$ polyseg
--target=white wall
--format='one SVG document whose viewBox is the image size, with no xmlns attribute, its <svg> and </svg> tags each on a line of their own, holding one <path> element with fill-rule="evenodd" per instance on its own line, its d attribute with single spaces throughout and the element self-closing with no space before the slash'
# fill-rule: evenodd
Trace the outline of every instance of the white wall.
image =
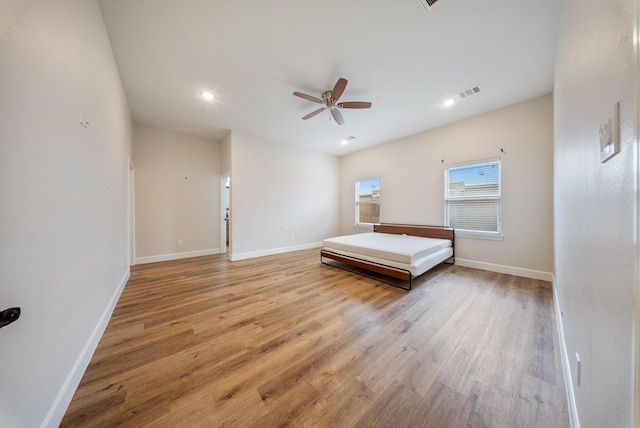
<svg viewBox="0 0 640 428">
<path fill-rule="evenodd" d="M 223 139 L 220 144 L 220 151 L 221 155 L 220 162 L 221 176 L 224 177 L 229 176 L 231 180 L 231 131 Z M 231 202 L 232 184 L 230 188 L 223 193 L 223 209 L 231 207 Z M 226 246 L 227 238 L 229 243 L 227 249 L 221 252 L 226 252 L 231 253 L 232 243 L 231 236 L 225 236 L 225 242 L 220 244 Z M 232 220 L 230 210 L 229 213 L 229 225 L 231 225 Z M 231 235 L 231 227 L 230 226 L 228 234 Z M 225 224 L 225 231 L 220 234 L 227 233 Z"/>
<path fill-rule="evenodd" d="M 549 278 L 553 268 L 553 138 L 553 100 L 550 94 L 382 145 L 341 158 L 341 224 L 341 232 L 345 234 L 363 231 L 355 226 L 354 181 L 381 176 L 381 222 L 413 224 L 440 225 L 444 224 L 444 165 L 476 160 L 502 156 L 502 229 L 504 237 L 502 241 L 456 237 L 456 259 L 458 263 L 499 270 L 508 267 L 507 271 L 527 276 Z"/>
<path fill-rule="evenodd" d="M 227 175 L 231 173 L 231 137 L 232 133 L 230 131 L 220 143 L 220 165 L 221 175 Z"/>
<path fill-rule="evenodd" d="M 97 2 L 93 0 L 2 1 L 0 16 L 0 199 L 0 309 L 16 306 L 23 308 L 20 319 L 0 331 L 0 427 L 58 426 L 128 276 L 127 203 L 127 181 L 131 126 L 126 101 Z M 88 110 L 89 128 L 82 127 L 78 121 L 80 103 Z"/>
<path fill-rule="evenodd" d="M 637 167 L 637 130 L 634 120 L 637 115 L 637 82 L 638 70 L 634 55 L 633 39 L 634 25 L 634 1 L 565 2 L 557 54 L 555 85 L 555 195 L 556 302 L 563 313 L 562 323 L 579 422 L 581 427 L 631 427 L 633 423 L 633 397 L 634 375 L 633 343 L 634 297 L 636 284 L 637 248 L 634 231 L 637 223 L 636 191 Z M 620 101 L 621 152 L 604 164 L 599 161 L 599 124 L 615 101 Z M 576 386 L 575 353 L 582 358 L 581 386 Z"/>
<path fill-rule="evenodd" d="M 231 234 L 232 240 L 231 259 L 234 260 L 317 246 L 324 238 L 338 234 L 338 191 L 339 162 L 337 157 L 312 152 L 239 132 L 231 131 Z"/>
<path fill-rule="evenodd" d="M 135 124 L 133 130 L 133 155 L 136 173 L 136 263 L 142 263 L 220 253 L 220 177 L 220 143 L 205 139 Z M 184 245 L 177 245 L 180 239 Z"/>
</svg>

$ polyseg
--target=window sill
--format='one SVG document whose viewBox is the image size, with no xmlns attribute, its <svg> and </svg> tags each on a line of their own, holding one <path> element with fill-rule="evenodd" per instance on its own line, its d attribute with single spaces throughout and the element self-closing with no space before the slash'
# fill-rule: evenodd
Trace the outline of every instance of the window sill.
<svg viewBox="0 0 640 428">
<path fill-rule="evenodd" d="M 502 241 L 504 237 L 501 235 L 488 235 L 479 233 L 460 231 L 455 230 L 455 238 L 463 238 L 478 239 L 487 240 Z"/>
<path fill-rule="evenodd" d="M 353 226 L 356 228 L 361 229 L 373 230 L 374 223 L 357 223 Z"/>
</svg>

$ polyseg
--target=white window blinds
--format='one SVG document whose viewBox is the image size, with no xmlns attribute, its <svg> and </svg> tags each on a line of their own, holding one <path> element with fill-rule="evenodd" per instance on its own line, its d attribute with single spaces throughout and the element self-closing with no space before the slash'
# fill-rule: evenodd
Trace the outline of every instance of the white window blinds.
<svg viewBox="0 0 640 428">
<path fill-rule="evenodd" d="M 456 229 L 456 233 L 485 236 L 501 236 L 501 164 L 499 158 L 456 166 L 448 166 L 445 170 L 445 225 Z"/>
</svg>

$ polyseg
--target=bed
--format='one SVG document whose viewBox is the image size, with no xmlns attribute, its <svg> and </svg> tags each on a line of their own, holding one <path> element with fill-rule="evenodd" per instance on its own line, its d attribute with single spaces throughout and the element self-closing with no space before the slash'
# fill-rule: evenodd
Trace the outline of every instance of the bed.
<svg viewBox="0 0 640 428">
<path fill-rule="evenodd" d="M 325 239 L 321 251 L 321 263 L 363 274 L 370 272 L 384 275 L 371 276 L 375 279 L 406 290 L 411 290 L 413 279 L 421 275 L 430 269 L 444 262 L 452 264 L 455 262 L 454 247 L 454 229 L 446 227 L 388 224 L 375 224 L 373 232 L 342 236 Z M 404 282 L 386 280 L 385 277 L 395 278 Z M 332 261 L 327 263 L 326 258 Z"/>
</svg>

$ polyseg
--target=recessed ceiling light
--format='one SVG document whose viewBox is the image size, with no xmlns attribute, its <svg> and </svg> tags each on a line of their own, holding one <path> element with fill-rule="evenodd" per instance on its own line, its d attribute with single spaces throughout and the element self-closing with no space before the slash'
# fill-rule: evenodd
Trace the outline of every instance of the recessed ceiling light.
<svg viewBox="0 0 640 428">
<path fill-rule="evenodd" d="M 213 93 L 207 91 L 203 91 L 202 93 L 201 91 L 201 95 L 205 100 L 209 101 L 212 101 L 215 97 Z"/>
<path fill-rule="evenodd" d="M 355 136 L 349 136 L 340 141 L 342 145 L 345 145 L 350 141 L 356 138 Z"/>
<path fill-rule="evenodd" d="M 443 104 L 445 107 L 449 107 L 455 104 L 455 99 L 451 98 L 444 101 Z"/>
</svg>

